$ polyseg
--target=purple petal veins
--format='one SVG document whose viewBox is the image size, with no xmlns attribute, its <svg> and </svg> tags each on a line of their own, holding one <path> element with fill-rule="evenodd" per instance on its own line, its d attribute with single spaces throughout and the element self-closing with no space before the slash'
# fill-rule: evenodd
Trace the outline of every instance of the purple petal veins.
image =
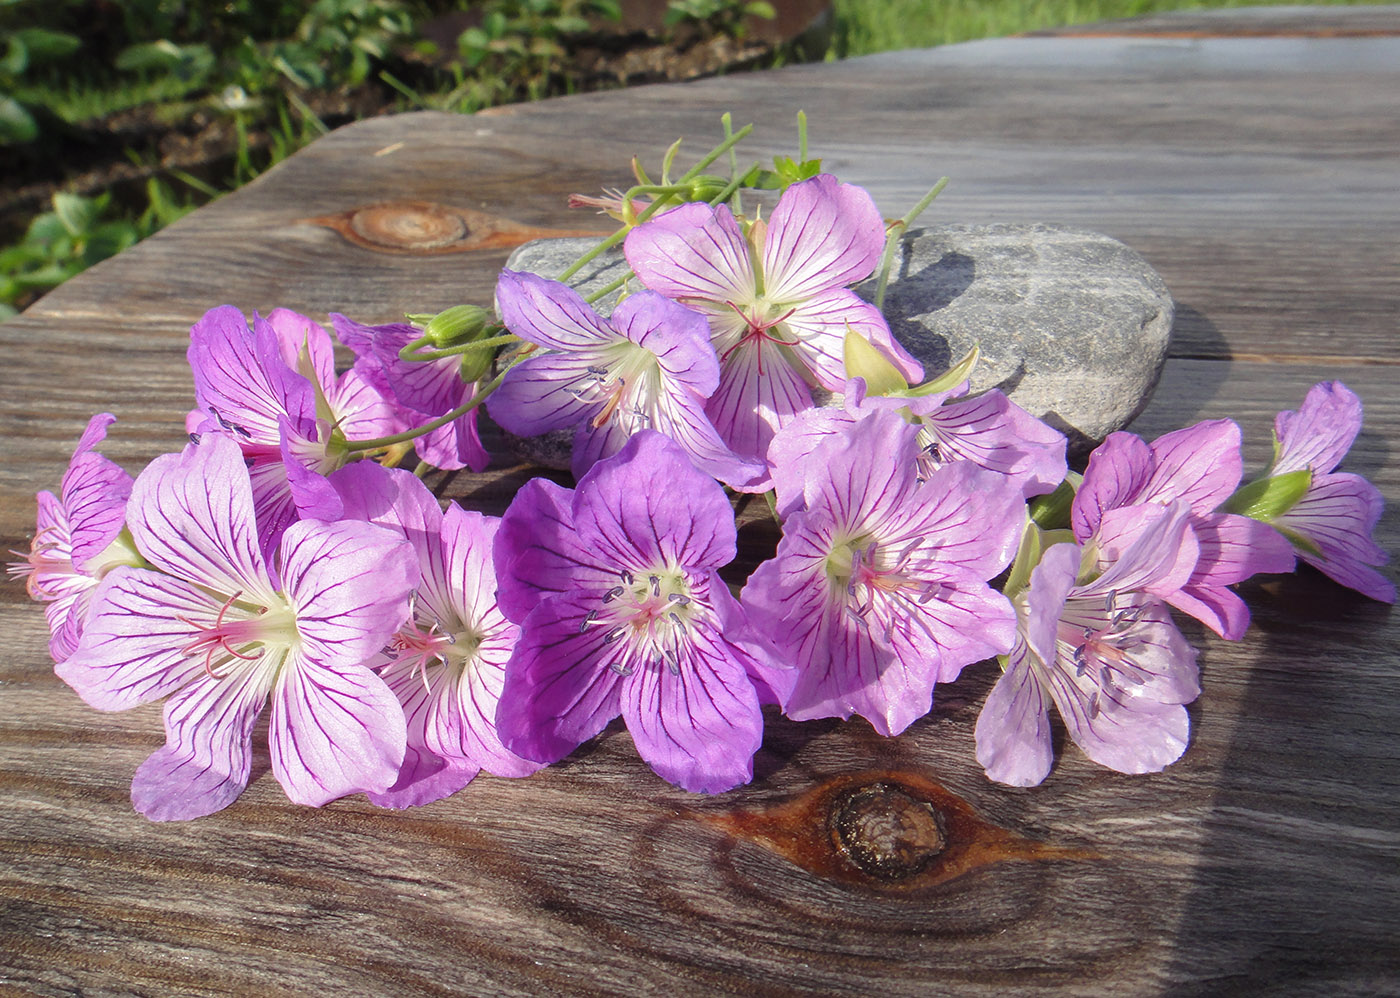
<svg viewBox="0 0 1400 998">
<path fill-rule="evenodd" d="M 381 792 L 394 783 L 404 757 L 405 729 L 402 711 L 389 688 L 365 666 L 408 616 L 408 594 L 418 577 L 408 545 L 394 533 L 368 523 L 300 521 L 287 528 L 277 549 L 280 583 L 275 583 L 257 535 L 251 485 L 239 446 L 227 437 L 211 433 L 202 443 L 154 460 L 136 480 L 128 507 L 129 528 L 151 568 L 114 568 L 93 596 L 92 616 L 76 651 L 55 671 L 92 706 L 115 711 L 165 696 L 167 743 L 138 770 L 131 795 L 136 808 L 156 821 L 192 818 L 223 808 L 240 794 L 248 778 L 250 728 L 265 702 L 273 704 L 269 738 L 274 773 L 293 801 L 317 805 L 355 791 Z"/>
</svg>

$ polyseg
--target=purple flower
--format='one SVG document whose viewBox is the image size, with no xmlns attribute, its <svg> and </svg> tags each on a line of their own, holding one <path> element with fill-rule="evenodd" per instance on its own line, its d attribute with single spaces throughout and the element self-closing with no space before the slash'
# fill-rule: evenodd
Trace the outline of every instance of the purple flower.
<svg viewBox="0 0 1400 998">
<path fill-rule="evenodd" d="M 117 565 L 138 565 L 143 560 L 122 537 L 126 504 L 132 488 L 132 477 L 114 462 L 94 452 L 116 417 L 106 413 L 93 416 L 83 433 L 61 482 L 59 498 L 46 490 L 37 495 L 38 510 L 36 530 L 26 561 L 8 566 L 10 576 L 26 578 L 27 591 L 33 600 L 44 602 L 51 638 L 48 650 L 56 663 L 66 659 L 78 644 L 89 610 L 91 594 L 105 574 Z"/>
<path fill-rule="evenodd" d="M 544 763 L 559 760 L 621 713 L 641 757 L 663 778 L 691 792 L 717 793 L 748 781 L 762 734 L 761 703 L 782 701 L 791 687 L 792 670 L 777 667 L 770 648 L 756 635 L 716 570 L 735 557 L 736 532 L 732 510 L 719 484 L 696 469 L 673 440 L 644 429 L 631 437 L 618 454 L 593 466 L 572 492 L 537 478 L 521 489 L 503 518 L 494 549 L 500 603 L 507 616 L 523 625 L 521 639 L 508 665 L 496 723 L 503 741 L 513 752 Z"/>
<path fill-rule="evenodd" d="M 898 412 L 920 428 L 908 455 L 924 480 L 938 467 L 954 461 L 967 461 L 1005 477 L 1026 498 L 1052 491 L 1066 475 L 1066 437 L 1031 415 L 995 389 L 970 399 L 959 398 L 969 390 L 967 382 L 953 391 L 921 396 L 867 396 L 863 379 L 851 379 L 846 384 L 842 408 L 822 407 L 803 411 L 775 435 L 768 452 L 779 515 L 784 516 L 802 506 L 802 483 L 809 454 L 836 426 L 850 425 L 865 415 L 882 409 Z"/>
<path fill-rule="evenodd" d="M 1322 382 L 1310 389 L 1299 411 L 1281 411 L 1275 419 L 1276 457 L 1270 474 L 1275 476 L 1308 468 L 1312 476 L 1307 492 L 1290 508 L 1270 522 L 1293 543 L 1300 557 L 1339 583 L 1379 601 L 1393 603 L 1396 597 L 1395 585 L 1370 566 L 1385 565 L 1389 556 L 1372 539 L 1384 505 L 1378 489 L 1359 475 L 1334 472 L 1363 425 L 1361 400 L 1341 382 Z"/>
<path fill-rule="evenodd" d="M 370 327 L 333 313 L 330 318 L 339 339 L 356 354 L 355 371 L 387 398 L 395 399 L 401 406 L 400 417 L 407 421 L 403 429 L 415 429 L 464 405 L 475 396 L 476 385 L 462 380 L 462 361 L 455 356 L 426 361 L 406 361 L 399 356 L 400 351 L 421 336 L 421 331 L 403 322 Z M 420 459 L 438 469 L 483 471 L 491 459 L 482 445 L 477 426 L 477 410 L 473 409 L 455 420 L 414 440 L 414 447 Z"/>
<path fill-rule="evenodd" d="M 1053 763 L 1048 707 L 1053 701 L 1072 740 L 1095 762 L 1123 773 L 1157 772 L 1181 756 L 1188 741 L 1188 719 L 1184 706 L 1199 694 L 1196 653 L 1173 625 L 1168 607 L 1150 591 L 1175 591 L 1188 579 L 1197 551 L 1189 524 L 1190 510 L 1184 503 L 1119 508 L 1105 513 L 1106 534 L 1130 540 L 1125 548 L 1109 543 L 1110 568 L 1097 576 L 1079 544 L 1063 543 L 1050 546 L 1030 575 L 1029 586 L 1012 595 L 1018 618 L 1016 642 L 976 724 L 977 758 L 991 779 L 1018 787 L 1042 783 Z M 1092 578 L 1082 584 L 1075 581 L 1086 569 Z"/>
<path fill-rule="evenodd" d="M 280 585 L 263 558 L 255 522 L 251 484 L 239 448 L 225 436 L 212 435 L 200 444 L 154 460 L 135 482 L 127 512 L 129 529 L 151 567 L 111 570 L 93 597 L 91 615 L 77 650 L 55 670 L 87 703 L 101 710 L 120 710 L 165 697 L 166 744 L 143 763 L 133 779 L 132 800 L 137 810 L 154 820 L 187 819 L 218 811 L 239 796 L 249 777 L 251 729 L 265 702 L 272 701 L 269 741 L 273 773 L 294 802 L 317 805 L 356 791 L 383 792 L 396 781 L 405 751 L 404 714 L 390 689 L 366 666 L 409 616 L 408 595 L 418 576 L 412 553 L 401 537 L 369 523 L 300 521 L 287 528 L 279 544 Z"/>
<path fill-rule="evenodd" d="M 954 680 L 964 665 L 1009 650 L 1015 631 L 1015 615 L 1008 601 L 985 583 L 1009 564 L 1025 515 L 1019 491 L 1007 486 L 1005 479 L 963 461 L 945 465 L 920 482 L 909 456 L 919 429 L 892 412 L 877 412 L 835 431 L 810 454 L 803 491 L 805 508 L 788 516 L 775 557 L 757 567 L 740 597 L 756 626 L 774 639 L 783 658 L 799 666 L 799 680 L 785 712 L 797 720 L 861 713 L 883 735 L 897 734 L 931 709 L 933 684 Z"/>
<path fill-rule="evenodd" d="M 1191 527 L 1199 543 L 1200 554 L 1192 574 L 1177 593 L 1159 593 L 1174 606 L 1200 620 L 1217 633 L 1231 640 L 1240 640 L 1249 623 L 1249 609 L 1228 586 L 1260 573 L 1290 572 L 1295 564 L 1291 549 L 1261 523 L 1248 517 L 1216 511 L 1237 487 L 1242 471 L 1239 426 L 1230 420 L 1212 420 L 1169 433 L 1148 444 L 1132 433 L 1114 432 L 1092 454 L 1072 507 L 1071 520 L 1075 538 L 1082 545 L 1093 537 L 1107 511 L 1138 504 L 1185 502 L 1191 510 Z"/>
<path fill-rule="evenodd" d="M 718 384 L 719 366 L 710 342 L 704 317 L 650 291 L 631 295 L 618 306 L 608 321 L 601 319 L 572 288 L 526 273 L 506 270 L 499 276 L 497 298 L 505 326 L 517 336 L 544 348 L 512 367 L 487 404 L 492 417 L 511 433 L 529 436 L 576 426 L 571 470 L 579 478 L 599 460 L 617 453 L 634 432 L 646 428 L 660 431 L 676 442 L 698 468 L 726 483 L 741 484 L 764 473 L 763 462 L 742 460 L 725 446 L 705 413 L 705 401 Z"/>
<path fill-rule="evenodd" d="M 385 662 L 377 670 L 402 704 L 407 723 L 407 750 L 397 783 L 385 792 L 368 794 L 371 801 L 382 806 L 403 807 L 429 803 L 462 789 L 482 768 L 497 776 L 520 777 L 538 770 L 541 764 L 522 759 L 502 746 L 494 722 L 507 664 L 520 628 L 505 618 L 497 606 L 492 547 L 499 520 L 449 504 L 445 514 L 428 488 L 413 474 L 361 461 L 336 473 L 331 479 L 344 496 L 346 515 L 394 529 L 407 538 L 417 557 L 422 580 L 414 595 L 412 617 L 391 639 Z"/>
<path fill-rule="evenodd" d="M 860 334 L 896 365 L 908 381 L 921 378 L 922 367 L 895 341 L 879 311 L 846 288 L 872 274 L 885 242 L 885 225 L 869 193 L 826 174 L 788 187 L 766 225 L 754 222 L 746 235 L 727 207 L 690 203 L 664 213 L 629 232 L 624 245 L 627 260 L 644 286 L 706 314 L 721 367 L 719 385 L 706 409 L 724 442 L 740 456 L 763 460 L 774 432 L 812 404 L 810 384 L 839 392 L 846 378 L 843 347 L 848 328 Z M 747 485 L 747 492 L 767 489 L 766 478 Z"/>
</svg>

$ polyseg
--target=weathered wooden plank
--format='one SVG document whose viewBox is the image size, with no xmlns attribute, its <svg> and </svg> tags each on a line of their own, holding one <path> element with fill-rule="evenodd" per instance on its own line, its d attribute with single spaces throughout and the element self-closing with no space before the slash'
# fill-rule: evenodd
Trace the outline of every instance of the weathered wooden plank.
<svg viewBox="0 0 1400 998">
<path fill-rule="evenodd" d="M 753 785 L 714 799 L 684 794 L 651 775 L 617 725 L 562 764 L 521 782 L 482 778 L 457 797 L 403 814 L 355 798 L 316 811 L 288 805 L 259 748 L 251 788 L 229 809 L 192 824 L 152 826 L 129 808 L 130 774 L 161 741 L 159 707 L 103 716 L 85 707 L 51 674 L 42 615 L 13 580 L 0 583 L 0 621 L 10 639 L 0 686 L 0 981 L 43 995 L 337 990 L 394 994 L 870 994 L 1185 993 L 1262 990 L 1315 994 L 1387 992 L 1400 984 L 1400 765 L 1400 627 L 1392 612 L 1307 573 L 1248 585 L 1256 627 L 1236 645 L 1190 630 L 1201 649 L 1206 694 L 1193 708 L 1193 746 L 1165 774 L 1131 779 L 1094 767 L 1070 745 L 1044 787 L 1020 792 L 990 785 L 972 759 L 972 728 L 996 667 L 974 666 L 904 738 L 880 739 L 863 722 L 794 724 L 772 716 Z M 0 331 L 0 546 L 21 547 L 33 526 L 32 490 L 55 485 L 87 414 L 109 408 L 121 417 L 104 451 L 133 467 L 179 443 L 191 389 L 183 361 L 187 326 L 211 304 L 346 311 L 371 321 L 489 295 L 504 249 L 417 256 L 368 250 L 306 220 L 388 200 L 422 200 L 552 229 L 591 223 L 560 208 L 567 192 L 616 184 L 632 151 L 655 159 L 677 133 L 699 148 L 725 108 L 768 129 L 754 149 L 780 152 L 799 104 L 812 116 L 814 149 L 896 212 L 939 172 L 958 179 L 933 216 L 957 221 L 1046 220 L 1085 225 L 1124 238 L 1162 271 L 1184 309 L 1175 357 L 1137 429 L 1150 436 L 1205 417 L 1239 418 L 1252 468 L 1268 458 L 1270 420 L 1318 379 L 1342 377 L 1367 401 L 1367 424 L 1346 466 L 1374 479 L 1390 502 L 1377 540 L 1400 550 L 1399 398 L 1393 389 L 1399 129 L 1394 69 L 1367 40 L 1173 45 L 1061 39 L 1014 41 L 557 101 L 464 119 L 427 113 L 336 131 L 261 180 L 65 286 Z M 831 809 L 872 780 L 967 802 L 983 862 L 948 880 L 939 861 L 900 881 L 873 879 L 833 850 Z M 489 476 L 435 476 L 444 494 L 497 513 L 528 472 L 507 462 Z M 741 541 L 749 564 L 772 548 L 774 532 L 752 517 Z"/>
</svg>

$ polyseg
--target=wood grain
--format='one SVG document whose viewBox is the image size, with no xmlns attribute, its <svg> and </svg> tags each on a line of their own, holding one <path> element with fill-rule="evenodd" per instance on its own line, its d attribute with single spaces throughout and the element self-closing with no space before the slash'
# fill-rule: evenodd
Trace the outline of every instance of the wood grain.
<svg viewBox="0 0 1400 998">
<path fill-rule="evenodd" d="M 1189 629 L 1201 649 L 1204 684 L 1186 757 L 1163 774 L 1130 778 L 1098 768 L 1068 745 L 1044 786 L 1026 792 L 990 785 L 973 760 L 972 727 L 996 669 L 984 663 L 938 693 L 935 711 L 898 739 L 881 739 L 864 723 L 770 721 L 753 785 L 716 798 L 687 795 L 651 775 L 617 724 L 562 763 L 522 782 L 483 777 L 454 798 L 407 812 L 380 811 L 358 796 L 315 811 L 288 804 L 259 749 L 249 790 L 228 810 L 191 824 L 151 825 L 130 810 L 130 774 L 162 740 L 158 705 L 109 716 L 89 710 L 51 674 L 42 614 L 15 582 L 0 583 L 0 623 L 9 640 L 0 686 L 0 984 L 36 995 L 308 993 L 539 995 L 1370 994 L 1400 990 L 1400 630 L 1392 612 L 1308 572 L 1246 585 L 1256 625 L 1237 645 Z M 0 330 L 0 544 L 27 546 L 36 489 L 55 487 L 87 415 L 105 409 L 120 418 L 104 451 L 133 469 L 179 443 L 192 390 L 183 358 L 189 324 L 213 304 L 344 312 L 368 322 L 490 296 L 505 248 L 430 255 L 376 252 L 308 220 L 387 201 L 427 202 L 544 229 L 592 228 L 596 220 L 563 209 L 565 195 L 618 183 L 633 152 L 653 162 L 678 134 L 697 150 L 714 138 L 722 110 L 760 125 L 753 156 L 789 151 L 795 110 L 809 112 L 814 150 L 896 215 L 943 172 L 955 178 L 931 216 L 944 221 L 1053 221 L 1095 228 L 1127 241 L 1161 271 L 1181 306 L 1173 359 L 1138 429 L 1148 437 L 1202 418 L 1238 418 L 1252 468 L 1268 458 L 1270 421 L 1318 380 L 1340 376 L 1367 401 L 1367 424 L 1346 466 L 1375 480 L 1390 504 L 1376 535 L 1387 551 L 1400 549 L 1400 395 L 1395 391 L 1400 205 L 1400 44 L 1388 38 L 1172 40 L 1051 38 L 1009 40 L 545 102 L 466 118 L 417 113 L 335 131 L 260 179 L 57 290 Z M 940 880 L 938 861 L 904 878 L 867 876 L 833 845 L 830 804 L 871 784 L 966 801 L 979 862 Z M 531 471 L 506 458 L 485 476 L 433 476 L 443 494 L 498 513 Z M 741 540 L 747 565 L 771 549 L 775 534 L 751 517 Z M 1400 23 L 1395 9 L 1367 12 L 1388 30 Z"/>
</svg>

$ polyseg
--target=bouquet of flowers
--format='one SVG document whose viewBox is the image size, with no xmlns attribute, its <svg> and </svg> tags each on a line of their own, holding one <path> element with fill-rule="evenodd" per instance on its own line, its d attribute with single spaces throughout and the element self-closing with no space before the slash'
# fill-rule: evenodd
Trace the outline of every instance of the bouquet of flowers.
<svg viewBox="0 0 1400 998">
<path fill-rule="evenodd" d="M 252 727 L 267 705 L 271 770 L 291 800 L 316 806 L 360 791 L 387 808 L 420 805 L 462 790 L 480 771 L 520 778 L 564 757 L 621 715 L 640 755 L 659 776 L 689 791 L 714 794 L 750 781 L 767 705 L 796 720 L 858 716 L 892 738 L 930 711 L 934 689 L 972 663 L 995 657 L 1003 669 L 976 722 L 977 760 L 995 782 L 1034 786 L 1052 769 L 1051 705 L 1086 756 L 1121 773 L 1157 772 L 1181 756 L 1189 739 L 1186 705 L 1200 693 L 1195 653 L 1172 619 L 1184 612 L 1231 641 L 1244 636 L 1250 614 L 1231 586 L 1257 573 L 1291 572 L 1300 559 L 1370 598 L 1395 601 L 1372 535 L 1382 500 L 1369 481 L 1336 470 L 1361 426 L 1361 402 L 1341 383 L 1321 383 L 1276 420 L 1273 464 L 1244 485 L 1239 426 L 1214 419 L 1151 440 L 1113 432 L 1078 473 L 1067 470 L 1065 437 L 996 391 L 969 393 L 975 352 L 947 372 L 927 372 L 893 337 L 879 305 L 894 243 L 939 188 L 904 217 L 887 223 L 866 191 L 826 173 L 805 153 L 741 171 L 727 117 L 724 141 L 677 179 L 672 146 L 656 183 L 634 161 L 635 186 L 602 198 L 575 198 L 613 213 L 622 227 L 558 280 L 504 270 L 493 308 L 467 305 L 378 327 L 331 314 L 333 333 L 356 360 L 339 374 L 328 329 L 285 308 L 249 318 L 231 305 L 214 308 L 192 327 L 189 354 L 196 400 L 184 449 L 158 457 L 135 477 L 96 451 L 114 417 L 94 415 L 55 494 L 39 493 L 37 530 L 27 559 L 11 567 L 46 608 L 57 675 L 99 711 L 164 699 L 166 743 L 135 771 L 131 800 L 151 820 L 193 819 L 230 805 L 249 781 Z M 539 477 L 522 487 L 500 519 L 438 501 L 420 478 L 426 468 L 484 470 L 489 460 L 476 428 L 480 405 L 514 435 L 572 431 L 573 489 Z M 719 572 L 736 557 L 735 494 L 762 495 L 782 529 L 776 549 L 735 592 Z M 621 245 L 630 276 L 587 300 L 566 282 L 596 252 Z M 754 188 L 780 192 L 766 219 L 741 204 Z M 878 272 L 880 291 L 868 302 L 849 289 Z M 606 295 L 621 296 L 606 320 L 592 306 Z M 728 153 L 728 176 L 703 172 Z M 418 472 L 398 467 L 414 451 Z"/>
</svg>

